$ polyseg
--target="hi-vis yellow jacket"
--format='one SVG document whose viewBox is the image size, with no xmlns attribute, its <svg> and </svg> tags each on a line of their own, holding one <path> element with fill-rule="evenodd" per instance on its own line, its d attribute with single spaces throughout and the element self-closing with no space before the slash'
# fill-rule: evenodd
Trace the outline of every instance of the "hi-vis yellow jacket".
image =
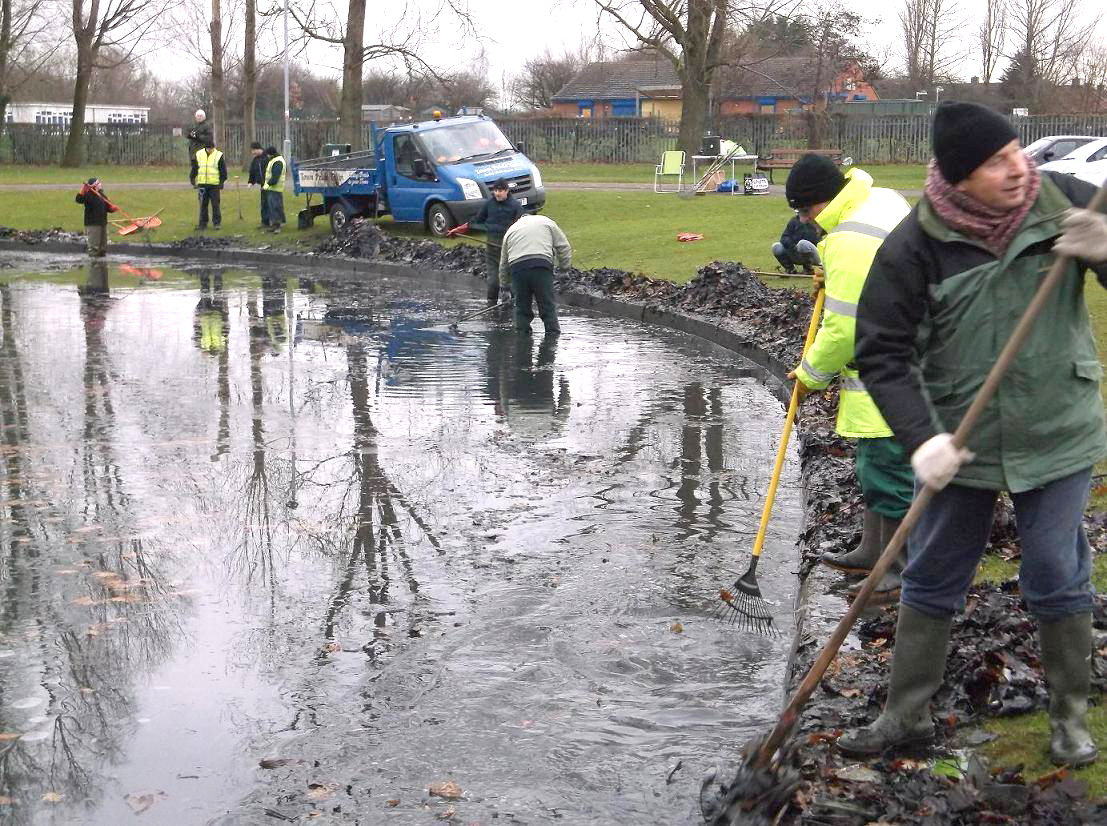
<svg viewBox="0 0 1107 826">
<path fill-rule="evenodd" d="M 815 219 L 827 234 L 818 246 L 824 269 L 826 294 L 823 320 L 815 340 L 796 371 L 798 379 L 811 389 L 824 389 L 836 374 L 841 374 L 839 407 L 836 425 L 837 432 L 844 437 L 867 438 L 891 437 L 893 433 L 864 387 L 853 360 L 854 356 L 857 305 L 873 259 L 883 240 L 911 210 L 906 201 L 893 190 L 873 187 L 873 178 L 862 170 L 854 168 L 846 172 L 847 184 Z"/>
</svg>

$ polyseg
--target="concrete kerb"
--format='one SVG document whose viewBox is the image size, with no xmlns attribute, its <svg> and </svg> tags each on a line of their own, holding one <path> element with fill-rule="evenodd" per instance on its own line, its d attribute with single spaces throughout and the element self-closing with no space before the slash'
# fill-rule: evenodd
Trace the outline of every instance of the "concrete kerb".
<svg viewBox="0 0 1107 826">
<path fill-rule="evenodd" d="M 736 333 L 708 320 L 648 304 L 582 291 L 559 291 L 555 296 L 563 304 L 603 314 L 656 325 L 693 335 L 733 353 L 749 363 L 748 375 L 761 381 L 779 401 L 787 406 L 790 394 L 785 375 L 792 368 Z M 236 264 L 272 265 L 330 269 L 330 277 L 357 278 L 373 274 L 386 274 L 457 286 L 460 273 L 424 268 L 384 261 L 217 247 L 183 247 L 147 244 L 112 244 L 109 257 L 187 258 L 232 266 Z M 812 639 L 805 621 L 811 617 L 809 602 L 819 589 L 821 577 L 801 575 L 794 607 L 795 631 L 788 653 L 782 695 L 787 695 L 795 680 L 794 665 L 799 646 Z M 85 244 L 77 242 L 49 241 L 31 244 L 9 239 L 0 239 L 0 251 L 63 253 L 85 253 Z M 805 523 L 799 527 L 801 533 L 806 527 L 808 491 L 805 483 L 801 491 Z M 796 423 L 797 437 L 802 430 L 802 415 Z"/>
</svg>

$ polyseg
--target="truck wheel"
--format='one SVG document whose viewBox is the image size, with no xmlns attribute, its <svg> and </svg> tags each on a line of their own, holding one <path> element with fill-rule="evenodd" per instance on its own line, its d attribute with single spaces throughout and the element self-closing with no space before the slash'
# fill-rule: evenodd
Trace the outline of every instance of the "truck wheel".
<svg viewBox="0 0 1107 826">
<path fill-rule="evenodd" d="M 349 209 L 341 202 L 337 202 L 331 206 L 329 212 L 330 226 L 333 234 L 339 234 L 353 215 Z"/>
<path fill-rule="evenodd" d="M 432 235 L 439 237 L 445 237 L 448 230 L 454 227 L 455 223 L 454 219 L 450 211 L 446 205 L 441 203 L 435 203 L 429 209 L 427 215 L 427 226 Z"/>
</svg>

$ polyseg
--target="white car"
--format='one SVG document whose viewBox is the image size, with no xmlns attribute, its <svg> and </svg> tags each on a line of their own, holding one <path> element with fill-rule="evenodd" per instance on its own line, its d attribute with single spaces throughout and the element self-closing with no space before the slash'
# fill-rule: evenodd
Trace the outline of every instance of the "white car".
<svg viewBox="0 0 1107 826">
<path fill-rule="evenodd" d="M 1089 142 L 1097 140 L 1097 136 L 1061 135 L 1054 135 L 1041 138 L 1024 147 L 1023 151 L 1039 165 L 1064 158 L 1079 147 Z"/>
<path fill-rule="evenodd" d="M 1081 145 L 1059 160 L 1052 161 L 1041 165 L 1040 169 L 1044 171 L 1053 171 L 1073 175 L 1078 178 L 1098 186 L 1102 185 L 1107 176 L 1107 138 L 1101 138 Z"/>
</svg>

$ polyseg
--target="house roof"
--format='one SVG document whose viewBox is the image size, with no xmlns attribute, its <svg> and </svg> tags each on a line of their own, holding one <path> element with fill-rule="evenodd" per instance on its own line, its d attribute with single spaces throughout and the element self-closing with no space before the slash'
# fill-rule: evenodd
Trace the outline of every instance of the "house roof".
<svg viewBox="0 0 1107 826">
<path fill-rule="evenodd" d="M 722 70 L 721 81 L 721 99 L 732 99 L 768 97 L 780 98 L 796 96 L 806 99 L 813 94 L 818 67 L 814 58 L 803 56 L 769 58 L 749 63 L 748 66 Z M 829 88 L 838 74 L 843 70 L 843 66 L 824 63 L 819 84 L 822 90 Z"/>
<path fill-rule="evenodd" d="M 681 88 L 681 83 L 671 62 L 666 57 L 589 63 L 555 94 L 552 100 L 608 99 L 633 98 L 638 94 L 648 95 L 652 92 L 658 92 Z"/>
</svg>

